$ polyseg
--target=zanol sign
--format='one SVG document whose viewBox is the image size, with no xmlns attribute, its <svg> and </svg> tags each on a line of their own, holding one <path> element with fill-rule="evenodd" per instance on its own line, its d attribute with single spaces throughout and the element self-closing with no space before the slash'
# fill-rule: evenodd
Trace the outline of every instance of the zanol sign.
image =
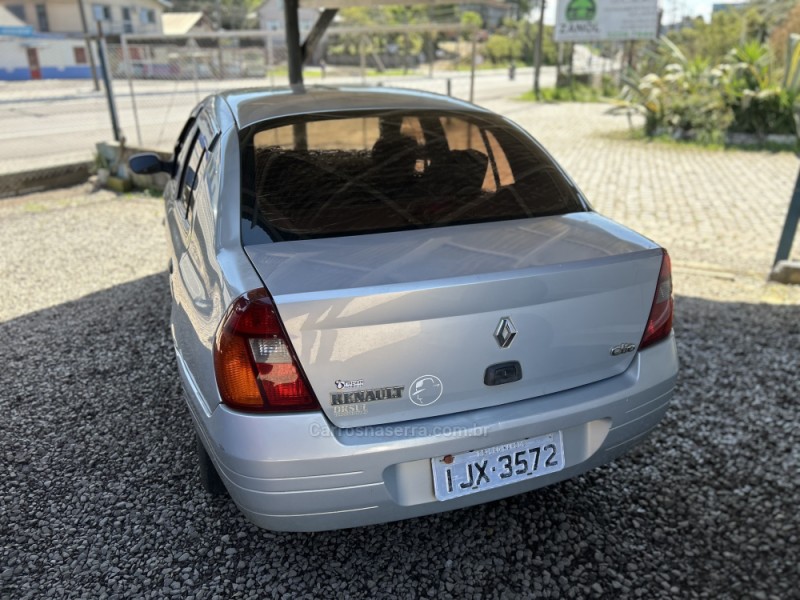
<svg viewBox="0 0 800 600">
<path fill-rule="evenodd" d="M 555 41 L 563 42 L 615 41 L 653 39 L 657 36 L 658 16 L 658 0 L 558 0 L 555 34 Z"/>
</svg>

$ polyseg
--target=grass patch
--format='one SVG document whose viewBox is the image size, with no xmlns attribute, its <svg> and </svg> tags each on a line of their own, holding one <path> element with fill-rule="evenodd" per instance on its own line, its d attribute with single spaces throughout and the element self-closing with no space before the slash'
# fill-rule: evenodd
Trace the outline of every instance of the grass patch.
<svg viewBox="0 0 800 600">
<path fill-rule="evenodd" d="M 284 66 L 278 66 L 266 71 L 264 77 L 269 77 L 270 75 L 276 77 L 288 77 L 288 68 Z M 321 71 L 317 70 L 313 70 L 303 69 L 303 78 L 321 78 L 322 76 Z"/>
<path fill-rule="evenodd" d="M 654 143 L 688 150 L 697 149 L 722 151 L 731 150 L 754 152 L 769 152 L 773 153 L 788 152 L 796 153 L 800 152 L 800 141 L 792 144 L 784 144 L 772 142 L 765 142 L 758 144 L 731 144 L 712 141 L 676 139 L 667 134 L 650 137 L 646 136 L 643 129 L 633 129 L 610 132 L 602 135 L 607 139 L 627 141 L 635 141 L 647 143 Z"/>
<path fill-rule="evenodd" d="M 412 68 L 405 70 L 402 68 L 396 68 L 386 69 L 382 71 L 375 68 L 369 68 L 365 70 L 367 76 L 374 76 L 389 77 L 409 75 L 414 75 L 418 73 L 418 69 Z"/>
<path fill-rule="evenodd" d="M 481 64 L 476 64 L 476 71 L 508 69 L 510 65 L 509 61 L 493 63 L 490 61 L 486 61 Z M 471 71 L 471 67 L 470 63 L 457 63 L 443 70 L 454 71 L 464 71 L 468 72 Z M 516 63 L 517 69 L 528 68 L 531 66 L 520 63 Z"/>
<path fill-rule="evenodd" d="M 611 99 L 602 95 L 601 91 L 593 87 L 580 84 L 576 84 L 571 88 L 566 87 L 546 88 L 541 89 L 541 100 L 547 102 L 573 102 L 594 103 L 609 102 Z M 536 101 L 536 97 L 533 91 L 528 91 L 517 99 L 524 101 Z"/>
</svg>

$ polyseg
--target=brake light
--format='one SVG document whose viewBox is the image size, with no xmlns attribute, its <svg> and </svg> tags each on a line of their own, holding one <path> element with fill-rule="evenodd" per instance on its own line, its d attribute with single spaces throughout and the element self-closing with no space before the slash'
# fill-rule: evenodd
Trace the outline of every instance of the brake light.
<svg viewBox="0 0 800 600">
<path fill-rule="evenodd" d="M 672 329 L 674 303 L 672 294 L 671 261 L 667 251 L 663 250 L 662 262 L 655 293 L 645 332 L 639 346 L 642 349 L 667 337 Z"/>
<path fill-rule="evenodd" d="M 217 382 L 223 402 L 231 408 L 254 412 L 290 412 L 319 410 L 320 406 L 303 374 L 271 298 L 265 290 L 253 290 L 237 298 L 229 308 L 217 332 L 214 351 L 214 363 Z"/>
</svg>

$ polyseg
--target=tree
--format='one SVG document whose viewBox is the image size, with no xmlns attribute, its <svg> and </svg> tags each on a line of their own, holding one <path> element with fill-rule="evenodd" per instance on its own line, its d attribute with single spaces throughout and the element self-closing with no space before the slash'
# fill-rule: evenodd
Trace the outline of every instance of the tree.
<svg viewBox="0 0 800 600">
<path fill-rule="evenodd" d="M 721 11 L 713 15 L 710 23 L 706 23 L 702 18 L 695 19 L 690 26 L 669 34 L 669 39 L 682 50 L 688 59 L 700 58 L 705 59 L 715 64 L 723 61 L 730 51 L 744 41 L 755 38 L 760 30 L 758 13 L 753 8 L 746 11 L 736 10 Z"/>
<path fill-rule="evenodd" d="M 521 57 L 522 41 L 518 38 L 503 34 L 491 34 L 485 45 L 484 50 L 489 59 L 493 63 L 503 63 L 509 60 L 514 61 Z"/>
<path fill-rule="evenodd" d="M 789 37 L 790 33 L 800 33 L 800 4 L 796 4 L 787 14 L 785 18 L 772 32 L 769 39 L 769 44 L 777 64 L 787 67 L 786 62 Z"/>
<path fill-rule="evenodd" d="M 479 13 L 472 11 L 464 11 L 460 17 L 461 26 L 475 30 L 479 29 L 483 27 L 483 19 Z M 468 34 L 465 34 L 465 37 L 471 37 L 472 33 Z"/>
</svg>

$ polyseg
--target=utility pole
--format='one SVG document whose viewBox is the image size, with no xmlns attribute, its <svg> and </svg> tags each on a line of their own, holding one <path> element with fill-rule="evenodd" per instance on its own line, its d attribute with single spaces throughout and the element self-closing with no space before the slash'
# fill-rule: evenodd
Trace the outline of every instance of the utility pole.
<svg viewBox="0 0 800 600">
<path fill-rule="evenodd" d="M 544 29 L 544 16 L 546 4 L 546 0 L 539 0 L 540 9 L 540 13 L 537 38 L 536 43 L 534 78 L 534 91 L 536 99 L 540 100 L 541 96 L 540 87 L 540 75 L 542 60 L 543 37 Z"/>
</svg>

